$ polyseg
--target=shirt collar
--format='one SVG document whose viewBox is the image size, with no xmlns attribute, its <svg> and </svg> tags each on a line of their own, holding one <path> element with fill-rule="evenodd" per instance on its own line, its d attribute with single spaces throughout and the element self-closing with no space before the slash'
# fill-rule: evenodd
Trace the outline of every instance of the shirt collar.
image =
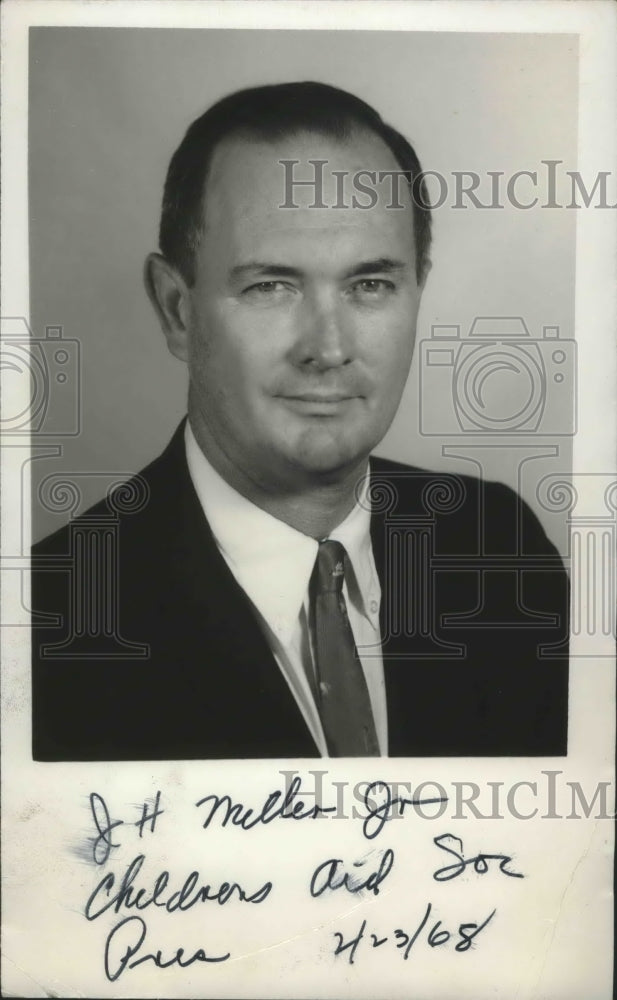
<svg viewBox="0 0 617 1000">
<path fill-rule="evenodd" d="M 211 465 L 199 447 L 187 419 L 185 430 L 186 456 L 191 479 L 218 546 L 240 585 L 282 643 L 288 643 L 296 627 L 301 609 L 305 601 L 319 543 L 258 507 L 231 487 Z M 368 500 L 368 477 L 366 477 L 359 500 L 345 519 L 329 536 L 345 545 L 353 573 L 346 582 L 349 598 L 374 627 L 378 627 L 380 588 L 373 557 L 370 536 L 370 504 Z"/>
</svg>

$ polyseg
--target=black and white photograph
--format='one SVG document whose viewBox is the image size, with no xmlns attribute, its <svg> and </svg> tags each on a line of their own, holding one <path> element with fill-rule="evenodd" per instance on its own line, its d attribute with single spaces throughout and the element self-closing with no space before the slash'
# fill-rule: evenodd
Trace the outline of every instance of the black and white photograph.
<svg viewBox="0 0 617 1000">
<path fill-rule="evenodd" d="M 6 4 L 3 22 L 14 47 L 4 70 L 3 233 L 12 254 L 3 275 L 2 326 L 4 859 L 12 874 L 3 893 L 3 990 L 14 996 L 537 998 L 610 998 L 615 719 L 614 633 L 617 478 L 614 459 L 615 184 L 614 61 L 606 41 L 616 15 L 609 3 L 206 3 Z"/>
</svg>

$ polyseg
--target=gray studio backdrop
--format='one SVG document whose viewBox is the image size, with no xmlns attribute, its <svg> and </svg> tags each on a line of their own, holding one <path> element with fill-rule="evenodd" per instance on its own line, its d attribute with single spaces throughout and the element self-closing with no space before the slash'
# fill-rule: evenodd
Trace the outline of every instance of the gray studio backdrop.
<svg viewBox="0 0 617 1000">
<path fill-rule="evenodd" d="M 564 514 L 546 513 L 536 493 L 541 479 L 570 469 L 572 389 L 576 210 L 542 207 L 546 189 L 523 178 L 515 192 L 522 203 L 540 194 L 536 208 L 456 206 L 454 171 L 475 171 L 483 178 L 477 196 L 489 203 L 488 172 L 545 171 L 541 160 L 563 161 L 563 169 L 576 169 L 577 75 L 576 39 L 569 35 L 137 29 L 34 28 L 30 40 L 29 156 L 31 329 L 50 360 L 60 334 L 67 343 L 63 393 L 79 392 L 74 418 L 58 417 L 59 456 L 33 459 L 34 538 L 45 536 L 69 518 L 67 506 L 37 500 L 41 482 L 74 477 L 82 494 L 80 511 L 103 495 L 110 480 L 137 471 L 162 450 L 185 411 L 185 367 L 169 355 L 142 286 L 143 258 L 155 245 L 162 187 L 169 158 L 189 123 L 217 98 L 242 87 L 285 80 L 316 79 L 349 89 L 371 103 L 414 143 L 424 168 L 447 178 L 447 203 L 435 211 L 433 262 L 420 313 L 416 356 L 400 413 L 379 451 L 390 458 L 438 469 L 484 474 L 520 489 L 563 552 L 566 546 Z M 499 382 L 468 371 L 455 386 L 475 317 L 521 317 L 529 330 L 532 362 L 516 366 L 517 345 L 508 347 Z M 509 435 L 497 438 L 468 407 L 497 406 L 497 417 L 525 405 L 530 365 L 545 378 L 542 420 L 509 420 Z M 517 336 L 518 322 L 494 323 L 493 344 Z M 554 377 L 555 329 L 565 344 L 560 384 Z M 477 332 L 491 335 L 491 321 L 475 327 Z M 437 355 L 421 340 L 439 342 Z"/>
</svg>

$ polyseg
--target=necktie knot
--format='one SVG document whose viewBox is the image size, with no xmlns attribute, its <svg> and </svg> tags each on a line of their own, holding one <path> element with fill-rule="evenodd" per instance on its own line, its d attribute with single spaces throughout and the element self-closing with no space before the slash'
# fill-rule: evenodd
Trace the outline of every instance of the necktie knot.
<svg viewBox="0 0 617 1000">
<path fill-rule="evenodd" d="M 318 593 L 334 592 L 340 594 L 342 590 L 345 573 L 345 566 L 347 555 L 344 546 L 338 541 L 327 539 L 319 544 L 317 559 L 317 587 Z"/>
</svg>

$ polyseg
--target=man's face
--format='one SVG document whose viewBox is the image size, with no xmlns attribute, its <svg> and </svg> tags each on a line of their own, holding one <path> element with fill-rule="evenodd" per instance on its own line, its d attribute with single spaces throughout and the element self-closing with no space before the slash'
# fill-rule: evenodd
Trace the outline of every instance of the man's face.
<svg viewBox="0 0 617 1000">
<path fill-rule="evenodd" d="M 327 206 L 337 202 L 333 171 L 386 170 L 401 169 L 386 146 L 374 135 L 361 132 L 342 142 L 306 132 L 273 142 L 254 142 L 239 137 L 225 141 L 215 153 L 206 186 L 205 229 L 196 257 L 195 282 L 189 293 L 189 412 L 198 440 L 215 465 L 234 469 L 267 490 L 290 491 L 343 477 L 363 468 L 368 454 L 385 434 L 397 410 L 411 362 L 420 292 L 416 278 L 412 207 L 406 191 L 399 196 L 405 208 L 386 208 L 391 201 L 388 184 L 379 185 L 376 207 L 313 208 L 315 189 L 295 186 L 292 197 L 298 208 L 279 208 L 286 198 L 284 169 L 279 160 L 298 159 L 293 178 L 313 178 L 309 159 L 325 159 L 323 197 Z M 345 204 L 351 205 L 352 188 L 346 183 Z"/>
</svg>

